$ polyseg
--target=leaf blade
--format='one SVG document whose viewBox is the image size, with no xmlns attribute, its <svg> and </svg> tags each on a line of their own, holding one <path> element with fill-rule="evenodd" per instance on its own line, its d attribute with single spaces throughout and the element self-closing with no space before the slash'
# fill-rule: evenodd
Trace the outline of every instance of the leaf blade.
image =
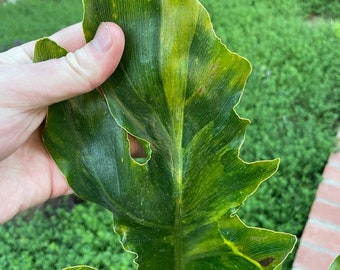
<svg viewBox="0 0 340 270">
<path fill-rule="evenodd" d="M 126 248 L 138 254 L 139 269 L 222 269 L 275 269 L 290 251 L 296 239 L 286 234 L 272 234 L 272 232 L 247 228 L 234 214 L 259 185 L 277 171 L 278 160 L 246 163 L 239 158 L 239 152 L 249 120 L 239 118 L 234 109 L 241 96 L 247 78 L 251 70 L 250 64 L 243 58 L 229 51 L 214 34 L 208 14 L 198 2 L 189 0 L 181 1 L 136 1 L 108 0 L 93 1 L 85 0 L 84 31 L 87 40 L 91 40 L 100 21 L 115 21 L 121 25 L 125 33 L 127 46 L 118 69 L 102 86 L 104 99 L 97 91 L 53 106 L 49 110 L 44 137 L 47 147 L 68 179 L 69 183 L 80 196 L 105 206 L 115 214 L 115 228 Z M 129 156 L 128 132 L 148 142 L 151 154 L 145 164 L 139 164 Z M 249 230 L 259 236 L 267 234 L 271 245 L 283 242 L 280 252 L 274 253 L 266 246 L 266 253 L 259 255 L 243 246 L 245 239 L 251 240 Z M 232 223 L 240 233 L 234 242 L 227 237 L 232 230 Z M 183 29 L 183 37 L 177 29 Z M 44 54 L 40 49 L 36 54 Z"/>
</svg>

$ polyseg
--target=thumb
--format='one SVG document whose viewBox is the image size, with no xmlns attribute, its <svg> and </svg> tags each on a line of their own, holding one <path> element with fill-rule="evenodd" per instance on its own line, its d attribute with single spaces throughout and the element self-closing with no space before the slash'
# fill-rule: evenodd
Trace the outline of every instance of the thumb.
<svg viewBox="0 0 340 270">
<path fill-rule="evenodd" d="M 122 31 L 119 26 L 113 23 L 102 23 L 99 27 L 93 40 L 74 52 L 70 52 L 64 57 L 31 64 L 19 65 L 11 65 L 7 66 L 6 72 L 10 78 L 4 81 L 3 88 L 17 96 L 13 97 L 10 93 L 11 100 L 23 103 L 29 107 L 43 107 L 87 92 L 92 90 L 100 85 L 111 75 L 118 65 L 122 55 L 124 46 L 124 36 Z"/>
</svg>

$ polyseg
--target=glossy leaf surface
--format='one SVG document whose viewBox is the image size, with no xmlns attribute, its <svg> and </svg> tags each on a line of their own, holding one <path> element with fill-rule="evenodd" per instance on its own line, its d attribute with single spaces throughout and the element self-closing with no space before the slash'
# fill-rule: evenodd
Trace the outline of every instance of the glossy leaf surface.
<svg viewBox="0 0 340 270">
<path fill-rule="evenodd" d="M 92 39 L 101 21 L 114 21 L 122 27 L 126 38 L 126 46 L 123 58 L 117 70 L 102 86 L 100 90 L 51 106 L 49 110 L 44 136 L 46 146 L 74 190 L 80 197 L 100 204 L 112 211 L 115 218 L 115 229 L 120 235 L 125 248 L 137 254 L 136 261 L 141 269 L 245 269 L 274 269 L 279 266 L 294 246 L 295 236 L 245 226 L 236 215 L 236 211 L 261 183 L 277 171 L 278 160 L 247 163 L 238 157 L 248 120 L 239 118 L 234 109 L 240 98 L 247 78 L 251 70 L 250 65 L 245 59 L 229 51 L 214 34 L 208 14 L 198 1 L 190 0 L 170 0 L 164 1 L 142 0 L 108 0 L 96 1 L 84 0 L 84 31 L 87 41 Z M 67 54 L 66 52 L 51 41 L 44 39 L 36 45 L 36 62 Z M 138 162 L 130 156 L 129 149 L 128 133 L 140 138 L 147 156 Z"/>
</svg>

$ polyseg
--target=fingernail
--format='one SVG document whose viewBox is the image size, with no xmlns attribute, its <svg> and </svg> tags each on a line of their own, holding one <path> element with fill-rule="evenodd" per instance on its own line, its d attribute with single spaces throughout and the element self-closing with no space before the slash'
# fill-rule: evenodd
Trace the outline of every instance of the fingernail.
<svg viewBox="0 0 340 270">
<path fill-rule="evenodd" d="M 105 52 L 109 50 L 111 48 L 112 44 L 112 38 L 111 33 L 109 28 L 105 23 L 101 23 L 92 42 L 93 42 L 93 46 L 100 52 Z"/>
</svg>

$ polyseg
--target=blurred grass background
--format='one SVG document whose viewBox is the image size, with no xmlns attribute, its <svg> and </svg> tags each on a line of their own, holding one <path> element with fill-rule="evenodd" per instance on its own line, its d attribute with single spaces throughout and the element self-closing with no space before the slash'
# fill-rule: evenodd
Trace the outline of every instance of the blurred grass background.
<svg viewBox="0 0 340 270">
<path fill-rule="evenodd" d="M 281 157 L 280 171 L 261 186 L 239 211 L 240 217 L 249 225 L 293 233 L 300 238 L 325 164 L 330 153 L 335 148 L 335 136 L 340 120 L 340 2 L 336 0 L 288 0 L 284 1 L 272 0 L 255 1 L 251 0 L 201 0 L 209 12 L 217 34 L 230 49 L 249 59 L 253 66 L 253 71 L 249 79 L 243 97 L 236 110 L 241 116 L 251 119 L 252 124 L 248 127 L 245 142 L 241 150 L 241 157 L 247 161 L 251 161 Z M 76 264 L 86 264 L 103 269 L 133 269 L 131 261 L 133 256 L 123 252 L 116 235 L 112 234 L 112 215 L 105 210 L 88 202 L 73 206 L 72 197 L 53 202 L 22 214 L 0 227 L 0 269 L 57 269 Z M 80 0 L 19 0 L 14 4 L 0 2 L 0 52 L 26 41 L 49 35 L 66 26 L 82 20 L 82 5 Z M 294 252 L 285 263 L 283 269 L 290 270 L 294 256 Z"/>
</svg>

